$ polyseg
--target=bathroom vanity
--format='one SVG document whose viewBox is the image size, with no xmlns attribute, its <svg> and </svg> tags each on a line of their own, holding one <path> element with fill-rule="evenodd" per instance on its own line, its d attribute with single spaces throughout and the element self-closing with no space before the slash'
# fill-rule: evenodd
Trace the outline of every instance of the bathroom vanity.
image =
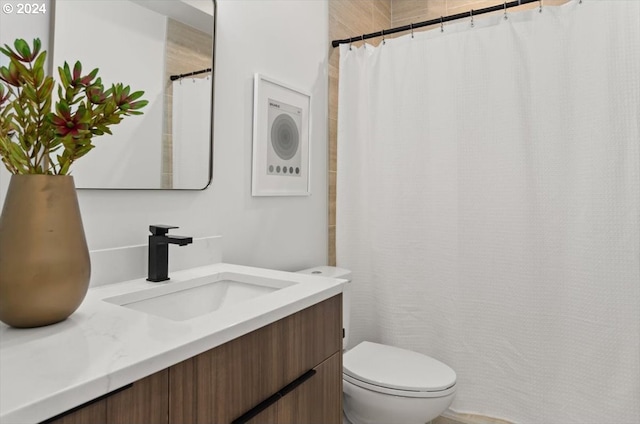
<svg viewBox="0 0 640 424">
<path fill-rule="evenodd" d="M 60 424 L 101 423 L 296 423 L 309 422 L 340 423 L 342 418 L 342 280 L 223 264 L 175 272 L 168 283 L 156 284 L 138 280 L 91 289 L 84 304 L 69 320 L 56 325 L 29 330 L 1 328 L 0 361 L 3 377 L 0 382 L 0 423 L 43 422 Z M 206 290 L 207 281 L 277 286 L 271 291 L 243 301 L 241 291 L 229 289 L 225 298 L 236 298 L 237 303 L 191 317 L 179 314 L 169 319 L 162 309 L 172 309 L 164 304 L 159 309 L 147 301 L 170 298 L 178 286 Z"/>
</svg>

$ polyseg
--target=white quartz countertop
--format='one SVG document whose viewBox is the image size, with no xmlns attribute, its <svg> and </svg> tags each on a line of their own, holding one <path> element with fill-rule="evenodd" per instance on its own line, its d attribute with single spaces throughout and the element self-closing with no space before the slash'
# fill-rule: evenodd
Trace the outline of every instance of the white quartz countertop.
<svg viewBox="0 0 640 424">
<path fill-rule="evenodd" d="M 171 280 L 163 283 L 153 283 L 140 279 L 90 289 L 83 303 L 77 311 L 65 321 L 50 326 L 31 329 L 14 329 L 0 323 L 0 423 L 7 424 L 41 422 L 98 397 L 306 308 L 342 292 L 344 280 L 220 263 L 171 273 Z M 247 300 L 231 307 L 184 321 L 173 321 L 106 302 L 102 299 L 156 287 L 160 284 L 179 284 L 192 279 L 224 272 L 240 273 L 263 278 L 288 280 L 299 283 L 254 299 Z"/>
</svg>

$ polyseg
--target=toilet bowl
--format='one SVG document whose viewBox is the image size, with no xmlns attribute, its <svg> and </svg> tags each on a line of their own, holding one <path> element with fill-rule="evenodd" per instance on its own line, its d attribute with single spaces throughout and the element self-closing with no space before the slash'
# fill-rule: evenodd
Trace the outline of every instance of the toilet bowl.
<svg viewBox="0 0 640 424">
<path fill-rule="evenodd" d="M 364 341 L 343 355 L 343 375 L 344 413 L 352 424 L 400 423 L 407 424 L 423 424 L 438 416 L 448 408 L 454 398 L 456 389 L 456 374 L 450 367 L 428 356 L 415 352 L 391 346 Z"/>
<path fill-rule="evenodd" d="M 383 344 L 364 341 L 353 348 L 343 353 L 343 407 L 346 418 L 353 424 L 423 424 L 437 417 L 448 408 L 454 398 L 456 390 L 456 374 L 450 367 L 435 359 L 420 353 Z M 351 272 L 337 267 L 321 266 L 301 271 L 300 272 L 350 280 Z M 343 292 L 343 324 L 344 330 L 343 349 L 347 346 L 349 334 L 350 289 L 347 283 Z"/>
</svg>

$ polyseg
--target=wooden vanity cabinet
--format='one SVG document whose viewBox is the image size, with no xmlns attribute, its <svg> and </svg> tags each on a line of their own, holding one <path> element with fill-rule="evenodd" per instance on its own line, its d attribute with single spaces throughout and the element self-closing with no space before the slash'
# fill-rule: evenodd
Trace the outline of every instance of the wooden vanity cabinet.
<svg viewBox="0 0 640 424">
<path fill-rule="evenodd" d="M 168 424 L 168 413 L 169 401 L 168 397 L 169 387 L 169 370 L 165 369 L 148 377 L 134 383 L 131 389 L 121 391 L 107 398 L 107 409 L 106 422 L 110 424 Z"/>
<path fill-rule="evenodd" d="M 304 382 L 288 393 L 284 394 L 281 398 L 246 422 L 246 424 L 298 424 L 305 423 L 312 424 L 335 423 L 342 423 L 342 387 L 341 383 L 342 373 L 342 354 L 338 352 L 313 369 L 317 372 Z M 339 392 L 335 387 L 340 387 Z"/>
<path fill-rule="evenodd" d="M 231 423 L 276 394 L 307 372 L 315 368 L 337 353 L 341 362 L 342 336 L 342 295 L 338 295 L 299 312 L 169 368 L 170 389 L 169 420 L 170 424 L 218 424 Z M 334 388 L 338 400 L 333 407 L 336 411 L 341 411 L 342 388 L 340 368 L 336 373 Z M 309 422 L 332 423 L 324 420 L 313 420 Z"/>
<path fill-rule="evenodd" d="M 168 394 L 169 370 L 165 369 L 125 387 L 44 422 L 48 424 L 98 424 L 102 423 L 117 424 L 168 424 Z"/>
<path fill-rule="evenodd" d="M 47 424 L 230 424 L 240 418 L 244 423 L 259 424 L 275 423 L 280 424 L 342 424 L 342 295 L 340 294 L 138 381 L 124 388 L 46 421 Z"/>
<path fill-rule="evenodd" d="M 106 401 L 102 400 L 83 405 L 80 407 L 43 422 L 42 424 L 89 424 L 106 422 Z"/>
</svg>

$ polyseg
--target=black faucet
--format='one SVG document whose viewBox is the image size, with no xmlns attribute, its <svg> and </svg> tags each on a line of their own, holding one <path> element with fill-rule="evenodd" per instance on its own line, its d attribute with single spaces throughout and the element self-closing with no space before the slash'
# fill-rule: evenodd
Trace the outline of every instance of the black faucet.
<svg viewBox="0 0 640 424">
<path fill-rule="evenodd" d="M 176 244 L 180 246 L 184 246 L 193 242 L 192 237 L 176 236 L 167 234 L 170 229 L 180 228 L 175 226 L 159 225 L 150 225 L 149 229 L 152 235 L 149 237 L 148 272 L 148 276 L 147 280 L 153 282 L 159 282 L 169 280 L 168 273 L 168 244 Z"/>
</svg>

